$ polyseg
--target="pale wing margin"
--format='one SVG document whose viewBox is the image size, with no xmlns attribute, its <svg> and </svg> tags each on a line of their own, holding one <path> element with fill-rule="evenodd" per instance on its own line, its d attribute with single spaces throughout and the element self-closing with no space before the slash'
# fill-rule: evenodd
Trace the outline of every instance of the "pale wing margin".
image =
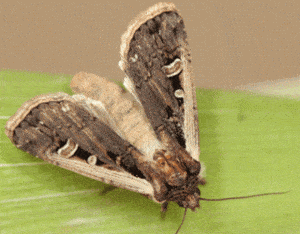
<svg viewBox="0 0 300 234">
<path fill-rule="evenodd" d="M 57 154 L 47 154 L 47 161 L 53 164 L 58 166 L 72 171 L 82 175 L 120 188 L 125 189 L 145 195 L 154 200 L 154 193 L 152 185 L 146 180 L 133 176 L 128 173 L 115 171 L 111 170 L 101 167 L 87 164 L 87 163 L 76 160 L 68 159 L 62 157 Z"/>
<path fill-rule="evenodd" d="M 199 131 L 198 114 L 196 94 L 196 90 L 194 84 L 194 78 L 192 74 L 191 69 L 190 62 L 186 59 L 185 52 L 183 57 L 182 55 L 183 69 L 183 86 L 185 92 L 184 113 L 184 129 L 183 129 L 186 141 L 186 149 L 191 155 L 195 160 L 199 161 L 200 150 L 199 141 Z"/>
</svg>

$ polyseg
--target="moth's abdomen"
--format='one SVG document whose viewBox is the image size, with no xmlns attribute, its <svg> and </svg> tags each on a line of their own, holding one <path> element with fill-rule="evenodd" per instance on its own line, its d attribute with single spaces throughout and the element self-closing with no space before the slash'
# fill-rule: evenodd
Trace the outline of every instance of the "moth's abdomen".
<svg viewBox="0 0 300 234">
<path fill-rule="evenodd" d="M 107 80 L 107 79 L 89 73 L 81 72 L 74 76 L 71 83 L 71 87 L 74 92 L 82 93 L 87 97 L 102 103 L 103 108 L 97 103 L 90 103 L 87 98 L 85 101 L 87 105 L 91 104 L 94 110 L 103 112 L 98 114 L 98 118 L 102 118 L 105 111 L 108 115 L 108 118 L 114 122 L 110 126 L 125 139 L 141 151 L 148 161 L 152 160 L 155 150 L 164 146 L 158 141 L 154 131 L 146 117 L 144 111 L 140 105 L 133 100 L 130 100 L 128 94 L 130 93 L 125 93 L 123 89 L 114 83 Z"/>
</svg>

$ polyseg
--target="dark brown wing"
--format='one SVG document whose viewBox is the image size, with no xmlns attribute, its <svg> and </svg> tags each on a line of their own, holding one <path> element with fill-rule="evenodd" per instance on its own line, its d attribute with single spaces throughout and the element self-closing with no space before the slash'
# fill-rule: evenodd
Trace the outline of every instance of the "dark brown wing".
<svg viewBox="0 0 300 234">
<path fill-rule="evenodd" d="M 155 200 L 152 185 L 145 179 L 145 175 L 138 169 L 136 159 L 142 156 L 134 147 L 120 137 L 107 125 L 102 122 L 81 105 L 73 98 L 66 94 L 62 93 L 52 94 L 38 96 L 24 103 L 20 109 L 10 118 L 6 125 L 6 134 L 17 147 L 27 152 L 53 164 L 106 183 L 119 187 L 127 189 L 144 194 Z"/>
<path fill-rule="evenodd" d="M 143 106 L 147 115 L 156 134 L 159 139 L 168 145 L 168 140 L 164 139 L 161 132 L 162 129 L 188 151 L 195 160 L 199 160 L 199 155 L 200 151 L 199 147 L 198 116 L 195 89 L 191 72 L 191 60 L 184 23 L 182 18 L 172 3 L 158 3 L 139 15 L 136 19 L 128 28 L 122 37 L 121 48 L 121 57 L 120 66 L 127 76 L 124 83 L 127 88 L 131 91 Z"/>
</svg>

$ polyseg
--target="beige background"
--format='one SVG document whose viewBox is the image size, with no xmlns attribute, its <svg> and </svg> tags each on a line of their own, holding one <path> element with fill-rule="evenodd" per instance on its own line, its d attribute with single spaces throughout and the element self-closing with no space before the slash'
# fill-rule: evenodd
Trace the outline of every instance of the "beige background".
<svg viewBox="0 0 300 234">
<path fill-rule="evenodd" d="M 250 83 L 294 77 L 300 75 L 300 1 L 244 1 L 204 0 L 200 1 L 190 0 L 178 1 L 174 2 L 184 18 L 190 41 L 192 52 L 194 70 L 198 86 L 216 88 L 231 88 Z M 101 0 L 71 1 L 49 1 L 45 2 L 33 1 L 9 1 L 5 0 L 0 2 L 0 68 L 71 74 L 84 71 L 119 80 L 123 79 L 124 73 L 118 68 L 120 39 L 128 24 L 137 14 L 157 2 L 141 0 L 133 1 L 105 1 Z"/>
</svg>

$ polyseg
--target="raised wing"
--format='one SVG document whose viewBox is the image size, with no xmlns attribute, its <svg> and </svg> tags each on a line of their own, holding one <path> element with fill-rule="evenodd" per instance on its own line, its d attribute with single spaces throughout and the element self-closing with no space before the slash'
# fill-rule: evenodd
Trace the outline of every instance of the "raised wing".
<svg viewBox="0 0 300 234">
<path fill-rule="evenodd" d="M 121 60 L 119 64 L 121 68 L 127 75 L 125 79 L 124 84 L 128 90 L 132 93 L 143 106 L 146 114 L 157 136 L 164 144 L 168 144 L 169 140 L 162 135 L 162 128 L 166 131 L 168 135 L 186 149 L 194 159 L 199 161 L 200 148 L 199 147 L 199 134 L 197 104 L 194 84 L 191 72 L 191 58 L 185 30 L 183 20 L 173 3 L 158 3 L 139 15 L 130 25 L 122 37 L 121 46 Z"/>
</svg>

